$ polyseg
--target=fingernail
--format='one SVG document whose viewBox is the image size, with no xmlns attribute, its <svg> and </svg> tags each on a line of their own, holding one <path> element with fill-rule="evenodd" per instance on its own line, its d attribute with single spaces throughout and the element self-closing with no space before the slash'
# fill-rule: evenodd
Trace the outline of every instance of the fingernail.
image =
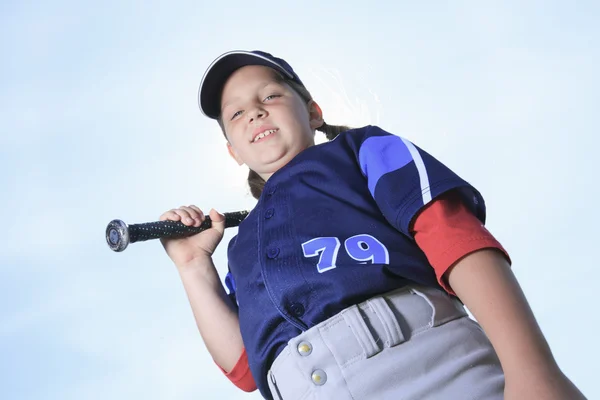
<svg viewBox="0 0 600 400">
<path fill-rule="evenodd" d="M 188 223 L 192 223 L 193 221 L 191 218 L 187 217 L 186 216 L 185 221 Z"/>
</svg>

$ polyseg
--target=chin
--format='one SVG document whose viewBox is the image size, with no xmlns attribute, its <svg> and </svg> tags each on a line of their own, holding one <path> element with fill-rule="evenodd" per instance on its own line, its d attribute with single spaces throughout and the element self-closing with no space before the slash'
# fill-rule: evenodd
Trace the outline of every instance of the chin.
<svg viewBox="0 0 600 400">
<path fill-rule="evenodd" d="M 288 153 L 282 157 L 275 159 L 268 160 L 264 160 L 261 164 L 261 168 L 255 169 L 254 170 L 261 175 L 265 174 L 270 175 L 274 173 L 283 167 L 292 160 L 296 155 L 292 156 Z"/>
</svg>

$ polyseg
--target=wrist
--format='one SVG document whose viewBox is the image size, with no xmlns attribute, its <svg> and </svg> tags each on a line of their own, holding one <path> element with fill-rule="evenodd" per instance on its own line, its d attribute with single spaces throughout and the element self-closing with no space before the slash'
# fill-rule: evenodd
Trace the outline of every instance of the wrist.
<svg viewBox="0 0 600 400">
<path fill-rule="evenodd" d="M 183 263 L 175 263 L 176 267 L 180 275 L 191 275 L 198 276 L 203 274 L 208 274 L 212 275 L 213 270 L 215 273 L 216 271 L 211 255 L 199 255 Z"/>
<path fill-rule="evenodd" d="M 582 393 L 568 378 L 558 367 L 546 370 L 542 373 L 536 373 L 532 375 L 523 374 L 519 375 L 515 374 L 507 376 L 505 374 L 505 389 L 504 391 L 505 399 L 531 399 L 562 400 L 566 399 L 573 400 L 585 400 L 586 398 Z"/>
<path fill-rule="evenodd" d="M 529 363 L 525 361 L 508 366 L 503 366 L 504 373 L 506 381 L 515 382 L 541 382 L 556 379 L 561 379 L 565 376 L 553 359 L 543 362 Z"/>
</svg>

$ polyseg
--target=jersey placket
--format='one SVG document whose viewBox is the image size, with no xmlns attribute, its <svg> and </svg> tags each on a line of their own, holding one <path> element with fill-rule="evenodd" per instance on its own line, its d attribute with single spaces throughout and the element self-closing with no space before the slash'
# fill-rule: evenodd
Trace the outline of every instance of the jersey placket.
<svg viewBox="0 0 600 400">
<path fill-rule="evenodd" d="M 265 185 L 263 200 L 260 205 L 258 220 L 258 233 L 259 249 L 261 253 L 261 270 L 266 290 L 273 305 L 281 316 L 298 329 L 305 332 L 308 328 L 306 324 L 297 318 L 305 312 L 302 304 L 298 303 L 283 304 L 282 297 L 278 293 L 283 292 L 279 286 L 286 283 L 286 277 L 295 273 L 286 267 L 292 267 L 286 258 L 290 253 L 290 249 L 281 249 L 282 244 L 290 245 L 293 241 L 290 230 L 286 229 L 290 225 L 280 219 L 286 219 L 293 210 L 288 210 L 284 194 L 284 189 L 275 182 L 270 181 Z"/>
</svg>

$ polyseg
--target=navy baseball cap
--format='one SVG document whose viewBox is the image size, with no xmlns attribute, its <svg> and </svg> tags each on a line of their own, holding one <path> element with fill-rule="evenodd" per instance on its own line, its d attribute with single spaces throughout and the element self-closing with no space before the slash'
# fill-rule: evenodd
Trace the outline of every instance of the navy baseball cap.
<svg viewBox="0 0 600 400">
<path fill-rule="evenodd" d="M 243 51 L 239 50 L 225 53 L 212 62 L 205 73 L 200 84 L 198 95 L 198 103 L 201 110 L 206 116 L 213 119 L 217 119 L 220 114 L 220 97 L 222 89 L 226 81 L 234 71 L 242 67 L 250 65 L 260 65 L 269 67 L 274 69 L 282 74 L 287 78 L 303 86 L 303 84 L 298 76 L 287 62 L 268 53 L 256 50 L 252 51 Z"/>
</svg>

